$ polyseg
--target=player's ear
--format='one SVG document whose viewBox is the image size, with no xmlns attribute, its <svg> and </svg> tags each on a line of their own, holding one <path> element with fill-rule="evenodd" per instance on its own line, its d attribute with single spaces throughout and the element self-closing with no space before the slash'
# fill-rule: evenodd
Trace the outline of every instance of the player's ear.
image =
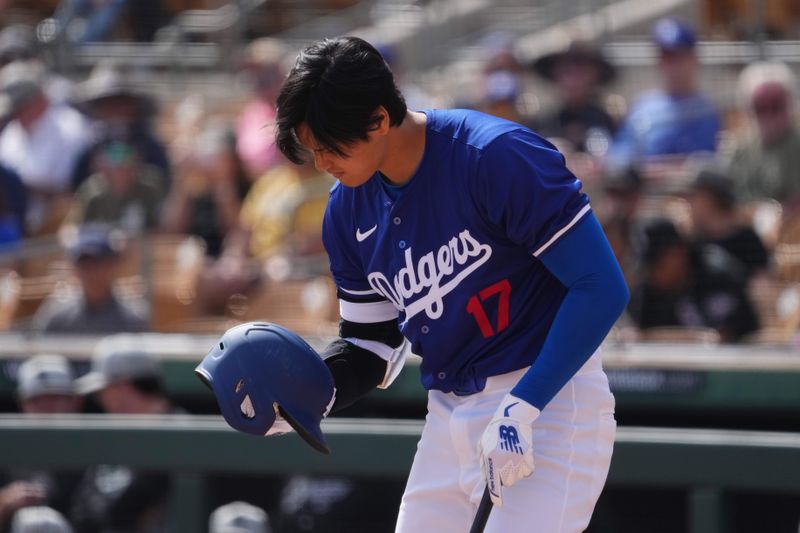
<svg viewBox="0 0 800 533">
<path fill-rule="evenodd" d="M 391 121 L 388 112 L 384 106 L 378 106 L 374 112 L 373 117 L 373 124 L 372 133 L 379 135 L 387 135 L 391 126 Z"/>
</svg>

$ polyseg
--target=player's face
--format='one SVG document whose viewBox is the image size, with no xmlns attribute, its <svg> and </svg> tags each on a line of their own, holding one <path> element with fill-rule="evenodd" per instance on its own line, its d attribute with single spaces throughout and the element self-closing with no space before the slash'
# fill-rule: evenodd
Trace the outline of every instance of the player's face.
<svg viewBox="0 0 800 533">
<path fill-rule="evenodd" d="M 345 154 L 339 155 L 319 145 L 305 124 L 301 124 L 297 129 L 297 136 L 301 143 L 313 154 L 314 164 L 319 171 L 329 173 L 344 185 L 350 187 L 357 187 L 368 181 L 380 167 L 381 162 L 385 153 L 385 136 L 384 129 L 388 130 L 388 116 L 384 116 L 382 123 L 375 131 L 369 132 L 367 140 L 357 142 L 344 148 Z"/>
</svg>

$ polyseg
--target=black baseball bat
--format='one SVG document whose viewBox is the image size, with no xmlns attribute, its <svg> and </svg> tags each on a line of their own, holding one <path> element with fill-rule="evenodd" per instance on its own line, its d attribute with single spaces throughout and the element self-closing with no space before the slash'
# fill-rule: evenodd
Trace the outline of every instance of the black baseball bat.
<svg viewBox="0 0 800 533">
<path fill-rule="evenodd" d="M 472 525 L 470 529 L 470 533 L 482 533 L 488 521 L 489 516 L 493 506 L 488 487 L 488 485 L 484 490 L 477 512 Z"/>
</svg>

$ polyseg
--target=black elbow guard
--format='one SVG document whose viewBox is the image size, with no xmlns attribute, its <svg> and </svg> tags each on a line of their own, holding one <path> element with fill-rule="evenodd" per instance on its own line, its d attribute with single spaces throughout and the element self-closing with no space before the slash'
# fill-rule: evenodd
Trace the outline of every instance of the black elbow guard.
<svg viewBox="0 0 800 533">
<path fill-rule="evenodd" d="M 321 354 L 332 374 L 337 391 L 336 400 L 330 412 L 335 412 L 352 404 L 383 382 L 387 369 L 387 362 L 374 353 L 343 340 L 345 338 L 355 338 L 380 342 L 395 348 L 401 345 L 404 339 L 398 328 L 396 320 L 367 324 L 351 322 L 343 319 L 340 323 L 340 338 L 332 342 Z"/>
<path fill-rule="evenodd" d="M 386 362 L 375 354 L 369 351 L 354 345 L 342 339 L 338 339 L 330 344 L 321 354 L 333 377 L 336 390 L 336 400 L 330 412 L 335 412 L 352 404 L 376 387 L 383 381 L 386 371 Z"/>
</svg>

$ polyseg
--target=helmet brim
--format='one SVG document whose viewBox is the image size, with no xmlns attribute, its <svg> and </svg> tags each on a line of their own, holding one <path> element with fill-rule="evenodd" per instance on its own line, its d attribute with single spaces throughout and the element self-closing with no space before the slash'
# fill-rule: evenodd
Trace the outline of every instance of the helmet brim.
<svg viewBox="0 0 800 533">
<path fill-rule="evenodd" d="M 279 413 L 303 440 L 316 450 L 327 455 L 331 453 L 320 427 L 311 420 L 305 422 L 293 417 L 280 406 L 278 406 Z"/>
</svg>

